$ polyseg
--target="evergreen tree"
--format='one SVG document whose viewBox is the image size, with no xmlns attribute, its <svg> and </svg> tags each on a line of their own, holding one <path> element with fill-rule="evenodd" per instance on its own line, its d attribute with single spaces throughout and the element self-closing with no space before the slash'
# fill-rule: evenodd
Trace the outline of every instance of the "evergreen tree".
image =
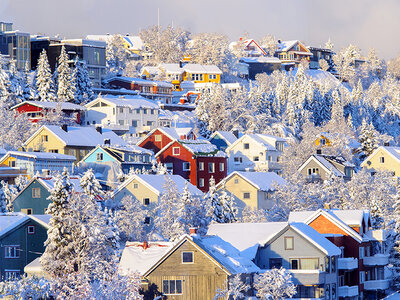
<svg viewBox="0 0 400 300">
<path fill-rule="evenodd" d="M 376 133 L 375 129 L 372 124 L 368 124 L 366 120 L 364 118 L 361 126 L 359 138 L 360 146 L 360 150 L 363 151 L 365 157 L 370 155 L 377 147 Z"/>
<path fill-rule="evenodd" d="M 85 103 L 90 101 L 94 99 L 93 87 L 92 82 L 90 78 L 86 63 L 85 61 L 81 61 L 76 58 L 75 62 L 75 66 L 73 78 L 75 78 L 76 93 L 75 94 L 75 103 Z"/>
<path fill-rule="evenodd" d="M 64 46 L 63 44 L 60 55 L 58 59 L 57 76 L 57 82 L 58 86 L 57 93 L 58 101 L 63 102 L 70 102 L 74 101 L 75 92 L 76 90 L 75 83 L 75 79 L 71 73 L 71 70 L 68 63 L 69 58 Z"/>
<path fill-rule="evenodd" d="M 209 214 L 213 222 L 220 223 L 231 223 L 237 221 L 237 209 L 234 204 L 234 200 L 232 196 L 228 194 L 225 188 L 225 184 L 224 183 L 222 191 L 220 195 L 217 194 L 215 186 L 215 181 L 213 177 L 211 177 L 210 182 L 210 186 L 209 191 L 207 197 L 210 204 L 210 210 Z"/>
<path fill-rule="evenodd" d="M 45 49 L 44 48 L 39 58 L 36 73 L 36 85 L 39 96 L 41 101 L 54 101 L 54 93 L 52 76 L 47 56 Z"/>
<path fill-rule="evenodd" d="M 88 169 L 84 174 L 81 179 L 80 184 L 83 190 L 84 194 L 88 196 L 89 197 L 91 201 L 96 202 L 96 198 L 97 199 L 103 195 L 104 195 L 104 193 L 99 182 L 96 178 L 92 169 Z"/>
</svg>

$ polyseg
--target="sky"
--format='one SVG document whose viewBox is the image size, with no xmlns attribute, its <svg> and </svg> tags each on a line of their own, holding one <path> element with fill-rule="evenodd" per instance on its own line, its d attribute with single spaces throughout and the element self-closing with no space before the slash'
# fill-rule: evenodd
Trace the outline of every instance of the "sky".
<svg viewBox="0 0 400 300">
<path fill-rule="evenodd" d="M 141 30 L 157 24 L 159 11 L 160 26 L 172 25 L 181 27 L 193 33 L 208 32 L 216 32 L 225 34 L 233 41 L 247 33 L 250 38 L 259 39 L 266 35 L 272 35 L 281 40 L 299 40 L 310 46 L 323 46 L 329 37 L 333 43 L 335 52 L 350 44 L 356 44 L 366 56 L 369 48 L 375 48 L 379 57 L 386 59 L 397 57 L 400 53 L 400 36 L 398 32 L 400 28 L 400 0 L 394 0 L 268 0 L 123 0 L 0 0 L 0 21 L 13 22 L 16 29 L 34 34 L 57 35 L 68 38 L 82 38 L 89 34 L 118 33 L 136 35 Z"/>
</svg>

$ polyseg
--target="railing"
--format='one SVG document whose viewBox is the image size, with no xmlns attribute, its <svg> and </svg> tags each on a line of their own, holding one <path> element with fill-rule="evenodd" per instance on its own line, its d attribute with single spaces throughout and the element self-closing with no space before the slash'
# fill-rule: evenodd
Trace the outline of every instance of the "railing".
<svg viewBox="0 0 400 300">
<path fill-rule="evenodd" d="M 389 280 L 385 279 L 381 279 L 383 280 L 375 280 L 365 281 L 364 284 L 364 289 L 367 290 L 385 290 L 389 288 Z"/>
<path fill-rule="evenodd" d="M 367 256 L 363 258 L 363 264 L 366 266 L 384 266 L 388 264 L 389 262 L 389 255 L 385 254 L 377 254 L 373 256 Z"/>
<path fill-rule="evenodd" d="M 345 258 L 339 258 L 338 261 L 338 268 L 341 270 L 352 270 L 358 268 L 358 262 L 357 258 L 349 257 Z"/>
<path fill-rule="evenodd" d="M 358 296 L 358 286 L 340 286 L 338 292 L 339 297 L 351 297 Z"/>
</svg>

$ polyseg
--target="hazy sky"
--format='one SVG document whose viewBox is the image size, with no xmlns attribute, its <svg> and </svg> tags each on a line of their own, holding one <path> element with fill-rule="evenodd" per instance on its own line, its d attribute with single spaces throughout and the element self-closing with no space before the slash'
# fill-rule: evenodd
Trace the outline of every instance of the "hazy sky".
<svg viewBox="0 0 400 300">
<path fill-rule="evenodd" d="M 249 36 L 257 39 L 267 34 L 272 34 L 277 38 L 285 40 L 298 39 L 309 45 L 317 46 L 324 45 L 329 37 L 334 42 L 336 52 L 342 47 L 352 43 L 360 47 L 365 55 L 371 46 L 376 49 L 380 57 L 387 59 L 397 56 L 400 52 L 400 0 L 245 0 L 77 0 L 0 0 L 0 20 L 14 22 L 14 28 L 34 34 L 39 33 L 49 35 L 59 34 L 63 37 L 72 38 L 84 37 L 88 34 L 121 33 L 137 34 L 139 30 L 157 24 L 157 9 L 160 9 L 160 24 L 164 26 L 171 24 L 183 27 L 193 33 L 204 32 L 218 32 L 226 34 L 233 40 L 248 32 Z"/>
</svg>

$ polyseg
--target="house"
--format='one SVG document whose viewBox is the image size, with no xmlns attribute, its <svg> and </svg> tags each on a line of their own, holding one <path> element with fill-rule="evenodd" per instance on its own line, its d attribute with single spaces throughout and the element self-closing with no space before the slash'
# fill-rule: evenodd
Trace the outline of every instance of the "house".
<svg viewBox="0 0 400 300">
<path fill-rule="evenodd" d="M 331 135 L 327 133 L 322 133 L 317 136 L 317 137 L 314 141 L 314 145 L 321 148 L 327 146 L 332 146 Z"/>
<path fill-rule="evenodd" d="M 330 240 L 334 244 L 341 249 L 341 254 L 338 260 L 339 278 L 339 282 L 338 291 L 341 298 L 350 297 L 359 297 L 359 299 L 381 299 L 385 292 L 389 287 L 390 279 L 386 278 L 384 269 L 388 264 L 389 255 L 385 254 L 385 230 L 372 230 L 369 211 L 359 210 L 336 210 L 330 209 L 324 210 L 320 209 L 316 211 L 309 211 L 291 212 L 289 216 L 289 223 L 294 222 L 302 222 L 310 226 Z"/>
<path fill-rule="evenodd" d="M 225 149 L 228 156 L 228 172 L 230 173 L 234 171 L 257 170 L 273 171 L 279 174 L 281 170 L 281 167 L 279 163 L 279 159 L 284 149 L 286 143 L 286 139 L 274 136 L 262 134 L 245 134 Z"/>
<path fill-rule="evenodd" d="M 62 172 L 66 168 L 69 173 L 73 173 L 73 167 L 76 157 L 71 155 L 67 155 L 58 153 L 38 152 L 28 152 L 14 151 L 10 151 L 0 159 L 0 167 L 4 166 L 7 167 L 18 168 L 23 173 L 31 177 L 39 173 L 46 173 L 47 176 L 49 172 Z"/>
<path fill-rule="evenodd" d="M 311 52 L 304 44 L 297 40 L 283 41 L 278 40 L 278 48 L 275 53 L 275 56 L 279 58 L 282 62 L 282 66 L 289 67 L 293 67 L 300 63 L 301 60 L 304 59 L 310 62 L 310 58 L 314 55 Z"/>
<path fill-rule="evenodd" d="M 22 213 L 2 213 L 0 216 L 0 276 L 1 280 L 11 279 L 20 277 L 24 272 L 24 267 L 38 257 L 45 251 L 44 243 L 47 239 L 47 233 L 50 216 L 46 215 L 26 215 Z"/>
<path fill-rule="evenodd" d="M 120 76 L 116 76 L 108 79 L 103 82 L 110 88 L 116 89 L 123 89 L 137 91 L 139 95 L 148 99 L 153 100 L 160 101 L 164 103 L 168 104 L 172 103 L 172 92 L 173 86 L 171 83 L 160 81 L 156 81 L 148 80 L 140 78 L 136 78 Z"/>
<path fill-rule="evenodd" d="M 24 101 L 10 108 L 11 110 L 15 110 L 18 114 L 25 114 L 30 122 L 36 123 L 44 119 L 48 114 L 56 111 L 56 109 L 60 109 L 64 118 L 71 120 L 78 124 L 81 124 L 86 108 L 83 106 L 67 102 L 61 102 L 39 101 Z"/>
<path fill-rule="evenodd" d="M 155 157 L 159 163 L 165 164 L 168 170 L 175 174 L 180 175 L 184 178 L 189 180 L 192 184 L 197 186 L 201 190 L 206 193 L 209 189 L 209 182 L 212 176 L 214 179 L 216 184 L 227 176 L 227 158 L 225 153 L 217 149 L 217 147 L 206 140 L 173 140 L 157 153 Z"/>
<path fill-rule="evenodd" d="M 328 71 L 336 74 L 337 72 L 335 68 L 333 60 L 333 56 L 335 55 L 335 51 L 334 53 L 333 50 L 319 47 L 314 47 L 308 46 L 310 47 L 307 47 L 313 55 L 310 57 L 310 61 L 309 68 L 312 69 L 321 69 L 319 62 L 322 58 L 324 60 L 328 63 L 329 67 Z"/>
<path fill-rule="evenodd" d="M 224 131 L 216 131 L 210 136 L 209 141 L 213 144 L 219 149 L 217 150 L 225 151 L 227 147 L 233 144 L 237 139 L 237 137 L 232 132 Z"/>
<path fill-rule="evenodd" d="M 255 57 L 266 56 L 267 56 L 267 54 L 263 48 L 253 39 L 247 39 L 241 38 L 237 41 L 230 43 L 229 48 L 232 52 L 237 54 L 237 56 Z"/>
<path fill-rule="evenodd" d="M 105 96 L 100 96 L 86 105 L 87 111 L 86 110 L 85 120 L 87 125 L 100 125 L 105 128 L 111 129 L 116 132 L 121 134 L 125 133 L 136 134 L 140 134 L 144 132 L 148 132 L 157 127 L 158 122 L 159 106 L 155 103 L 141 96 L 115 96 L 107 95 Z"/>
<path fill-rule="evenodd" d="M 166 192 L 166 184 L 169 179 L 173 181 L 176 187 L 178 193 L 182 194 L 186 186 L 193 197 L 202 197 L 203 193 L 194 185 L 193 185 L 179 175 L 174 175 L 136 174 L 127 178 L 121 185 L 116 188 L 112 194 L 112 198 L 117 206 L 125 196 L 130 196 L 138 200 L 150 211 L 156 208 L 162 195 Z M 147 224 L 151 222 L 151 218 L 147 216 L 145 223 Z"/>
<path fill-rule="evenodd" d="M 182 62 L 178 64 L 160 64 L 157 71 L 153 69 L 145 66 L 142 70 L 141 75 L 146 77 L 148 79 L 153 79 L 152 74 L 157 73 L 158 75 L 162 74 L 165 76 L 166 80 L 172 83 L 174 87 L 174 90 L 179 91 L 181 90 L 180 82 L 187 81 L 192 81 L 196 83 L 220 83 L 221 81 L 220 76 L 222 75 L 222 71 L 218 67 L 214 65 L 206 65 L 186 63 L 186 64 Z"/>
<path fill-rule="evenodd" d="M 151 150 L 155 153 L 157 153 L 166 146 L 170 143 L 175 140 L 195 140 L 196 136 L 192 128 L 187 127 L 183 128 L 158 127 L 158 128 L 152 130 L 144 137 L 139 141 L 137 145 L 144 148 Z"/>
<path fill-rule="evenodd" d="M 376 149 L 361 163 L 361 167 L 371 170 L 371 172 L 375 172 L 379 170 L 382 171 L 388 171 L 393 173 L 393 175 L 399 177 L 400 175 L 400 147 L 392 146 L 381 146 Z"/>
<path fill-rule="evenodd" d="M 75 156 L 78 163 L 87 153 L 98 145 L 102 145 L 108 143 L 111 145 L 116 145 L 125 146 L 126 142 L 109 129 L 103 129 L 100 127 L 77 127 L 64 125 L 60 126 L 54 125 L 43 125 L 31 136 L 24 142 L 23 147 L 29 152 L 41 151 L 55 153 L 65 154 Z"/>
<path fill-rule="evenodd" d="M 106 145 L 102 146 L 99 145 L 91 151 L 80 161 L 79 166 L 80 168 L 85 170 L 90 168 L 95 170 L 96 178 L 101 180 L 101 184 L 106 188 L 106 186 L 114 187 L 113 182 L 117 182 L 119 174 L 121 171 L 125 174 L 129 174 L 132 168 L 135 171 L 149 170 L 152 168 L 153 152 L 135 145 L 131 145 L 128 147 L 115 147 Z"/>
<path fill-rule="evenodd" d="M 277 70 L 281 70 L 282 66 L 281 60 L 275 57 L 271 57 L 261 56 L 259 57 L 244 57 L 240 58 L 239 63 L 247 65 L 248 70 L 247 75 L 248 73 L 247 78 L 251 80 L 255 80 L 257 74 L 259 74 L 264 73 L 269 75 L 273 73 L 273 72 Z"/>
<path fill-rule="evenodd" d="M 330 176 L 339 177 L 343 178 L 346 181 L 350 180 L 353 175 L 355 171 L 355 165 L 347 161 L 341 156 L 336 156 L 326 155 L 322 154 L 321 150 L 317 148 L 317 153 L 312 155 L 298 168 L 298 172 L 300 173 L 310 181 L 323 181 L 328 180 Z"/>
<path fill-rule="evenodd" d="M 297 287 L 297 294 L 292 297 L 299 299 L 321 298 L 328 299 L 338 299 L 338 259 L 341 253 L 340 249 L 313 228 L 303 223 L 273 222 L 268 222 L 264 223 L 246 223 L 210 224 L 207 235 L 215 235 L 227 242 L 240 251 L 240 254 L 252 260 L 260 269 L 265 270 L 282 267 L 288 270 L 292 275 L 292 281 Z"/>
<path fill-rule="evenodd" d="M 200 236 L 196 234 L 185 235 L 173 245 L 156 242 L 148 243 L 127 243 L 122 255 L 119 269 L 122 274 L 126 274 L 132 271 L 139 271 L 142 276 L 142 283 L 145 293 L 150 290 L 161 293 L 171 299 L 194 300 L 213 299 L 218 289 L 225 289 L 230 278 L 240 273 L 244 281 L 252 285 L 252 276 L 261 270 L 246 256 L 241 256 L 239 251 L 229 243 L 216 236 Z M 247 296 L 252 296 L 254 291 L 250 290 Z M 148 299 L 153 299 L 155 295 L 148 295 Z"/>
<path fill-rule="evenodd" d="M 48 198 L 55 184 L 55 178 L 51 177 L 33 177 L 30 181 L 15 197 L 13 201 L 13 207 L 15 212 L 21 212 L 28 215 L 46 214 L 48 206 L 51 202 Z M 80 185 L 80 177 L 76 176 L 71 176 L 69 179 L 74 188 L 74 193 L 82 193 L 82 189 Z"/>
<path fill-rule="evenodd" d="M 235 198 L 235 203 L 240 212 L 246 207 L 253 209 L 271 209 L 275 203 L 271 199 L 275 189 L 274 188 L 275 185 L 285 185 L 285 180 L 274 172 L 252 172 L 234 171 L 216 185 L 217 190 L 225 189 L 228 192 Z"/>
</svg>

